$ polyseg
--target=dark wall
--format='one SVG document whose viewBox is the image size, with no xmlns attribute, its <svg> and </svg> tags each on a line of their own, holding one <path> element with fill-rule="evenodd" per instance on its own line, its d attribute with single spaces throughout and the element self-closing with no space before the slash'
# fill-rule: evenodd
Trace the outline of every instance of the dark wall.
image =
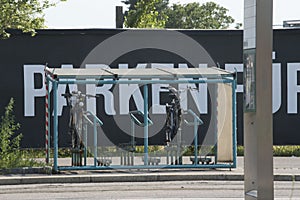
<svg viewBox="0 0 300 200">
<path fill-rule="evenodd" d="M 79 67 L 90 51 L 97 45 L 108 38 L 124 30 L 102 30 L 40 30 L 35 37 L 12 30 L 12 35 L 10 39 L 0 40 L 0 66 L 1 70 L 0 89 L 1 93 L 0 106 L 1 113 L 4 113 L 4 108 L 12 96 L 15 100 L 15 111 L 16 119 L 21 125 L 20 131 L 24 136 L 22 147 L 43 147 L 45 139 L 45 107 L 44 109 L 45 100 L 43 96 L 35 98 L 35 111 L 34 116 L 25 116 L 24 107 L 32 105 L 25 105 L 25 96 L 24 83 L 28 77 L 24 76 L 24 65 L 42 65 L 47 64 L 52 67 L 60 67 L 64 64 L 71 64 L 75 67 Z M 280 80 L 276 79 L 275 82 L 281 82 L 280 87 L 276 89 L 282 94 L 275 97 L 281 99 L 280 107 L 274 114 L 274 144 L 300 144 L 300 135 L 298 132 L 300 125 L 298 117 L 299 108 L 296 107 L 300 100 L 296 99 L 296 104 L 288 105 L 288 98 L 292 99 L 291 94 L 297 93 L 297 85 L 293 84 L 289 87 L 287 78 L 288 74 L 288 63 L 295 63 L 289 68 L 291 69 L 300 64 L 300 30 L 294 29 L 288 30 L 274 30 L 274 41 L 273 48 L 275 52 L 275 56 L 274 63 L 280 63 Z M 238 30 L 203 31 L 193 30 L 186 31 L 180 31 L 195 40 L 205 48 L 215 62 L 223 68 L 228 64 L 242 64 L 242 31 Z M 110 64 L 111 67 L 117 67 L 119 63 L 128 63 L 129 67 L 134 67 L 139 63 L 172 63 L 176 64 L 184 62 L 184 59 L 177 56 L 172 53 L 160 50 L 146 49 L 142 49 L 133 51 L 119 57 Z M 60 120 L 60 136 L 59 141 L 61 145 L 67 145 L 69 142 L 69 136 L 67 133 L 67 107 L 63 111 L 63 116 Z M 243 133 L 242 94 L 238 92 L 238 143 L 243 144 Z M 43 87 L 41 74 L 34 74 L 34 88 L 38 89 Z M 238 73 L 238 83 L 242 85 L 242 73 Z M 101 105 L 97 113 L 104 115 L 106 113 L 101 113 Z M 107 125 L 106 129 L 110 130 L 113 126 Z M 290 106 L 290 110 L 298 110 L 295 112 L 289 111 L 287 106 Z M 120 137 L 115 134 L 109 137 Z M 296 84 L 300 84 L 298 77 Z M 123 139 L 128 137 L 124 135 Z M 108 120 L 110 116 L 106 116 Z"/>
</svg>

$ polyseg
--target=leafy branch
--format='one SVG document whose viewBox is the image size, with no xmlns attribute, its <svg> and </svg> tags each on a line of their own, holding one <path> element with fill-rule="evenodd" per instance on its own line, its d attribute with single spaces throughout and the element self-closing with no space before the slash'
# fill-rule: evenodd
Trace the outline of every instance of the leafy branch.
<svg viewBox="0 0 300 200">
<path fill-rule="evenodd" d="M 48 0 L 1 0 L 0 3 L 0 37 L 7 38 L 11 35 L 6 31 L 9 29 L 19 29 L 25 32 L 31 33 L 32 35 L 36 34 L 35 29 L 45 28 L 44 22 L 45 22 L 43 11 L 48 8 L 56 5 L 58 3 L 52 3 Z M 66 1 L 62 0 L 60 1 Z"/>
</svg>

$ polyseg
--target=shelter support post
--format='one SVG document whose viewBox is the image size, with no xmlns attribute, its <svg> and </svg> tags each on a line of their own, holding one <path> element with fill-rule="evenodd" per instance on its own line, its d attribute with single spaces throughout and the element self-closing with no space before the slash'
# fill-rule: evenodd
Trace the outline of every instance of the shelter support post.
<svg viewBox="0 0 300 200">
<path fill-rule="evenodd" d="M 143 87 L 144 97 L 144 165 L 148 165 L 148 85 L 146 84 L 145 83 Z"/>
<path fill-rule="evenodd" d="M 233 135 L 232 139 L 233 149 L 233 163 L 232 167 L 235 168 L 236 168 L 237 164 L 237 133 L 237 129 L 236 114 L 237 116 L 236 109 L 236 89 L 237 81 L 237 77 L 236 75 L 232 83 L 232 133 Z"/>
<path fill-rule="evenodd" d="M 53 81 L 53 114 L 54 112 L 53 121 L 53 125 L 54 143 L 54 160 L 53 169 L 56 173 L 58 170 L 58 120 L 57 103 L 57 93 L 58 85 L 57 81 Z"/>
<path fill-rule="evenodd" d="M 87 123 L 84 119 L 83 127 L 83 131 L 84 129 L 83 134 L 84 134 L 83 136 L 84 142 L 83 140 L 84 146 L 84 166 L 88 165 L 87 164 Z"/>
<path fill-rule="evenodd" d="M 130 151 L 129 151 L 131 155 L 131 165 L 134 165 L 134 160 L 135 144 L 135 124 L 133 120 L 131 120 L 131 144 Z"/>
<path fill-rule="evenodd" d="M 198 118 L 194 117 L 194 156 L 195 158 L 194 163 L 195 165 L 198 164 L 198 124 L 197 119 Z"/>
<path fill-rule="evenodd" d="M 97 164 L 97 152 L 98 154 L 97 149 L 98 144 L 97 141 L 97 120 L 95 116 L 93 118 L 93 123 L 94 123 L 93 127 L 93 131 L 94 147 L 94 166 L 98 165 Z"/>
</svg>

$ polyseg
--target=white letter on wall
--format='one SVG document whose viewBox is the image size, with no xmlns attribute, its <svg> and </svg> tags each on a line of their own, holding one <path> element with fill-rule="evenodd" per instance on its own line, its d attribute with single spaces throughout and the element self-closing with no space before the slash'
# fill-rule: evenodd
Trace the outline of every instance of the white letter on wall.
<svg viewBox="0 0 300 200">
<path fill-rule="evenodd" d="M 155 114 L 165 114 L 166 112 L 166 106 L 164 105 L 160 105 L 160 92 L 165 92 L 168 90 L 160 88 L 163 86 L 163 87 L 167 87 L 170 85 L 168 84 L 152 84 L 152 113 Z M 174 64 L 170 63 L 169 64 L 167 63 L 161 64 L 163 63 L 154 63 L 150 66 L 153 68 L 161 68 L 163 69 L 174 68 Z M 155 80 L 159 80 L 157 79 L 152 79 Z"/>
<path fill-rule="evenodd" d="M 107 115 L 115 115 L 116 113 L 115 109 L 114 108 L 114 98 L 113 93 L 109 90 L 111 89 L 113 85 L 111 84 L 103 84 L 102 86 L 96 87 L 96 85 L 94 84 L 87 84 L 86 87 L 86 93 L 92 95 L 100 94 L 104 96 L 104 105 L 105 111 Z M 88 98 L 87 101 L 87 110 L 95 114 L 96 114 L 96 99 L 94 98 Z M 109 68 L 109 66 L 108 65 L 100 64 L 88 64 L 87 63 L 86 68 Z M 111 79 L 106 79 L 109 80 Z"/>
<path fill-rule="evenodd" d="M 144 102 L 143 97 L 139 88 L 138 84 L 119 84 L 119 92 L 120 114 L 128 114 L 129 112 L 129 101 L 131 96 L 133 96 L 134 101 L 138 110 L 143 111 L 144 107 Z M 119 68 L 122 69 L 127 69 L 129 65 L 125 64 L 119 64 Z M 146 64 L 138 64 L 136 68 L 144 68 L 148 65 Z M 121 80 L 125 80 L 127 79 L 123 79 Z"/>
<path fill-rule="evenodd" d="M 44 65 L 25 65 L 23 66 L 24 74 L 24 115 L 27 116 L 35 116 L 35 97 L 41 97 L 45 96 L 46 93 L 44 81 L 45 80 L 44 75 Z M 42 84 L 41 82 L 42 87 L 40 88 L 36 88 L 35 90 L 34 79 L 34 75 L 39 73 L 42 77 Z"/>
<path fill-rule="evenodd" d="M 273 88 L 272 94 L 273 104 L 273 108 L 272 112 L 275 113 L 280 109 L 281 103 L 281 64 L 279 63 L 273 63 L 272 68 L 273 66 L 272 77 L 272 86 L 273 84 L 272 90 Z"/>
<path fill-rule="evenodd" d="M 287 91 L 288 95 L 287 104 L 287 108 L 288 114 L 293 113 L 291 114 L 296 114 L 297 112 L 297 95 L 299 91 L 300 93 L 300 88 L 298 84 L 297 86 L 297 72 L 300 71 L 300 63 L 287 63 Z"/>
</svg>

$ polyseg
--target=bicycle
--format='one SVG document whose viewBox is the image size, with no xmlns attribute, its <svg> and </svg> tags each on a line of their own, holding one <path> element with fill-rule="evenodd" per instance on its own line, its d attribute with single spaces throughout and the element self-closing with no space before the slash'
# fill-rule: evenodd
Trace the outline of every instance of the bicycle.
<svg viewBox="0 0 300 200">
<path fill-rule="evenodd" d="M 180 90 L 177 89 L 171 86 L 167 87 L 163 87 L 161 88 L 169 90 L 169 96 L 171 97 L 171 101 L 170 103 L 166 103 L 166 125 L 165 138 L 166 146 L 165 148 L 167 152 L 167 164 L 169 164 L 169 156 L 171 159 L 171 164 L 182 164 L 182 156 L 181 152 L 182 146 L 182 135 L 181 130 L 183 118 L 183 115 L 187 113 L 181 106 L 181 100 L 182 100 L 180 96 L 181 93 L 187 90 L 195 90 L 196 88 L 187 87 L 186 89 Z M 175 137 L 177 134 L 176 144 L 172 141 Z M 173 158 L 175 155 L 175 163 L 173 159 Z"/>
<path fill-rule="evenodd" d="M 166 103 L 166 132 L 165 137 L 166 137 L 165 141 L 167 144 L 168 147 L 169 145 L 169 144 L 175 136 L 178 131 L 179 127 L 180 129 L 182 118 L 182 109 L 180 103 L 180 91 L 174 88 L 175 87 L 168 86 L 170 87 L 163 87 L 163 89 L 168 89 L 170 94 L 170 96 L 172 99 L 170 103 Z"/>
<path fill-rule="evenodd" d="M 169 96 L 171 97 L 171 101 L 170 103 L 166 103 L 166 140 L 167 146 L 172 140 L 175 136 L 181 127 L 182 123 L 183 115 L 187 112 L 181 108 L 181 99 L 180 94 L 188 90 L 196 90 L 197 88 L 186 87 L 185 89 L 179 90 L 172 86 L 167 86 L 169 87 L 162 87 L 160 88 L 169 90 Z"/>
<path fill-rule="evenodd" d="M 82 154 L 84 150 L 85 146 L 83 140 L 83 122 L 86 111 L 84 109 L 84 103 L 86 98 L 94 97 L 98 97 L 97 96 L 86 94 L 84 94 L 80 91 L 73 91 L 70 93 L 61 94 L 66 98 L 68 104 L 66 105 L 70 107 L 69 128 L 69 132 L 71 136 L 72 146 L 72 166 L 82 166 Z"/>
</svg>

